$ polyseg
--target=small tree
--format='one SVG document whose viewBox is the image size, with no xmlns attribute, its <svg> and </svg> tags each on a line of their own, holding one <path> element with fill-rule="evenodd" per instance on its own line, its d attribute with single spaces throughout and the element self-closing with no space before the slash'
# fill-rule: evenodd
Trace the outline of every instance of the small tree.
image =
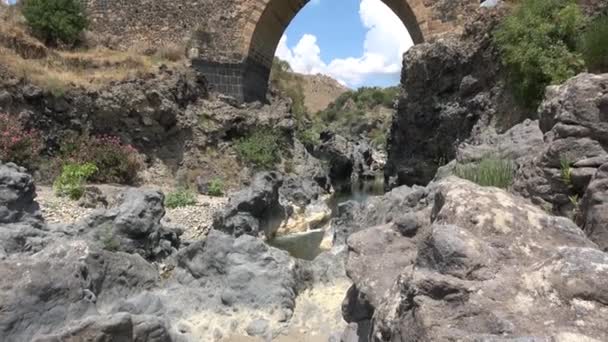
<svg viewBox="0 0 608 342">
<path fill-rule="evenodd" d="M 59 42 L 63 42 L 68 44 L 72 44 L 76 42 L 79 36 L 87 26 L 87 19 L 85 14 L 84 7 L 80 0 L 23 0 L 22 11 L 27 23 L 35 35 L 48 44 L 53 44 Z"/>
<path fill-rule="evenodd" d="M 508 71 L 515 97 L 524 105 L 529 108 L 536 108 L 543 96 L 546 86 L 560 83 L 573 76 L 584 68 L 584 63 L 581 56 L 576 50 L 577 41 L 583 21 L 582 15 L 575 0 L 523 0 L 509 17 L 500 25 L 495 33 L 495 41 L 502 54 L 502 60 Z"/>
</svg>

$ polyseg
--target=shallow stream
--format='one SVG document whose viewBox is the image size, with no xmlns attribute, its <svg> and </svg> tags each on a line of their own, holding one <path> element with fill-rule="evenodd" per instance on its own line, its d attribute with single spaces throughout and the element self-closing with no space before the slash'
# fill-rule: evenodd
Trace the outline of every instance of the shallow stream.
<svg viewBox="0 0 608 342">
<path fill-rule="evenodd" d="M 322 244 L 331 223 L 331 220 L 324 227 L 303 232 L 279 236 L 267 242 L 273 246 L 288 252 L 294 257 L 307 260 L 312 260 L 323 252 Z M 327 203 L 332 212 L 331 218 L 337 216 L 337 209 L 340 204 L 349 201 L 354 201 L 362 203 L 372 196 L 379 196 L 384 194 L 384 186 L 382 177 L 377 177 L 376 179 L 357 182 L 342 186 L 338 186 L 336 191 L 329 199 Z"/>
</svg>

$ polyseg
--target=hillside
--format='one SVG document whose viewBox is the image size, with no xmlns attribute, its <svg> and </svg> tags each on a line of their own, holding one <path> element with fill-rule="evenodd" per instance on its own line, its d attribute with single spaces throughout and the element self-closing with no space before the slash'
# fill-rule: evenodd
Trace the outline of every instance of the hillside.
<svg viewBox="0 0 608 342">
<path fill-rule="evenodd" d="M 303 92 L 304 92 L 304 104 L 310 113 L 316 113 L 327 108 L 329 105 L 341 95 L 349 90 L 349 89 L 334 79 L 328 76 L 320 74 L 314 75 L 305 75 L 296 73 L 295 77 L 301 80 Z"/>
</svg>

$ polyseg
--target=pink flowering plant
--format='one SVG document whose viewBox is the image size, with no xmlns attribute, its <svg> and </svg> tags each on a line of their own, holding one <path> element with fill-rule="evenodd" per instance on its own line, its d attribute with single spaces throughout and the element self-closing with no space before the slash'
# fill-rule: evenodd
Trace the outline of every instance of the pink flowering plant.
<svg viewBox="0 0 608 342">
<path fill-rule="evenodd" d="M 4 162 L 11 162 L 30 169 L 34 169 L 39 161 L 39 155 L 43 146 L 41 134 L 37 131 L 33 129 L 29 130 L 24 127 L 15 116 L 0 113 L 0 160 Z"/>
<path fill-rule="evenodd" d="M 121 142 L 119 137 L 107 135 L 99 136 L 83 136 L 66 140 L 62 143 L 61 152 L 66 162 L 76 163 L 80 164 L 89 163 L 96 165 L 98 169 L 96 173 L 91 176 L 90 180 L 94 182 L 103 183 L 109 183 L 132 184 L 136 181 L 138 171 L 142 169 L 143 163 L 136 149 L 132 146 Z"/>
</svg>

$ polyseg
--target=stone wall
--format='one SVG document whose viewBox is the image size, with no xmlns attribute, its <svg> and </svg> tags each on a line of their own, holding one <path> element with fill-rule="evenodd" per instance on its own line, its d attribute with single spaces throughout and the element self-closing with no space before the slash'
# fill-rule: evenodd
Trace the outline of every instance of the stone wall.
<svg viewBox="0 0 608 342">
<path fill-rule="evenodd" d="M 178 44 L 189 50 L 193 59 L 193 64 L 206 75 L 212 88 L 244 100 L 263 99 L 266 92 L 268 77 L 277 44 L 285 29 L 297 14 L 310 0 L 176 0 L 172 1 L 150 0 L 86 0 L 91 22 L 91 30 L 103 36 L 114 37 L 115 45 L 122 49 L 156 47 L 168 44 Z M 468 13 L 479 6 L 478 0 L 382 0 L 403 21 L 415 43 L 427 41 L 445 33 L 460 32 Z"/>
</svg>

